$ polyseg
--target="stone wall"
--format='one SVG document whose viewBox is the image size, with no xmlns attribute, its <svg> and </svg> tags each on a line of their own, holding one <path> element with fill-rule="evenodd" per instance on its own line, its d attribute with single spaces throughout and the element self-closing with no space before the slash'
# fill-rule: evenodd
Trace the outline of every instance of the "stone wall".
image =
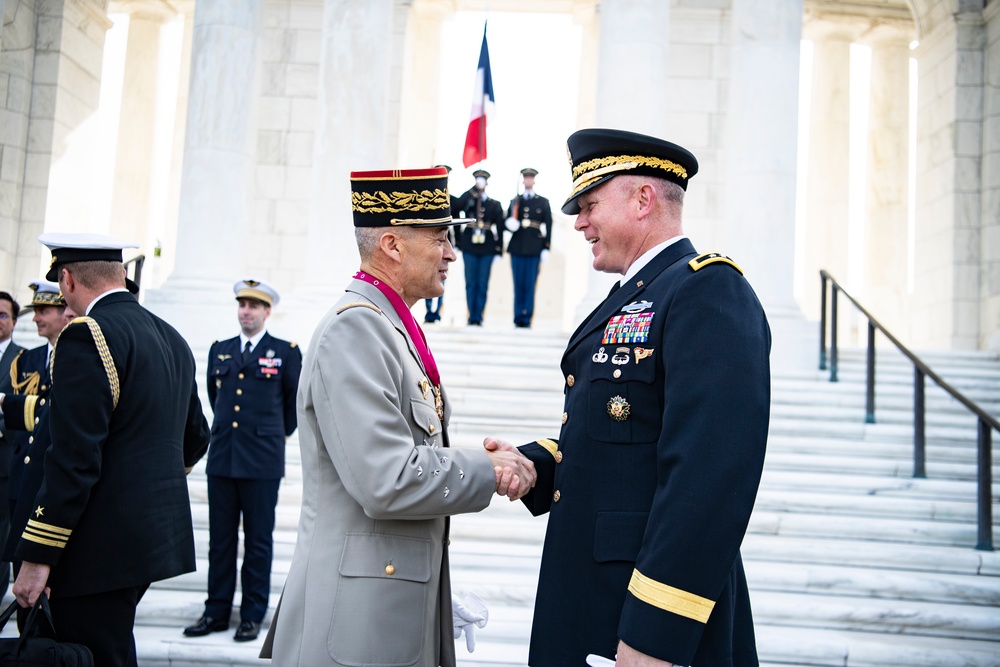
<svg viewBox="0 0 1000 667">
<path fill-rule="evenodd" d="M 981 331 L 979 346 L 984 349 L 1000 350 L 1000 1 L 993 0 L 984 12 L 985 25 L 984 72 L 984 100 L 982 146 L 982 213 L 980 289 L 980 323 Z"/>
</svg>

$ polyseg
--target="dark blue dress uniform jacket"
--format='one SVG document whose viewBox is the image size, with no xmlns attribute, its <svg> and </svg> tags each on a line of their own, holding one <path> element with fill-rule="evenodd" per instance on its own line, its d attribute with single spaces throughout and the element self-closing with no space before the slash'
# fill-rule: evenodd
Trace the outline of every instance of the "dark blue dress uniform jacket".
<svg viewBox="0 0 1000 667">
<path fill-rule="evenodd" d="M 19 492 L 10 519 L 10 532 L 2 556 L 3 561 L 16 561 L 14 554 L 19 538 L 25 529 L 36 508 L 35 499 L 42 482 L 44 455 L 51 442 L 49 425 L 48 390 L 39 395 L 6 395 L 3 404 L 3 419 L 8 430 L 24 435 L 26 446 L 18 461 L 13 462 L 20 463 Z"/>
<path fill-rule="evenodd" d="M 15 559 L 53 565 L 49 580 L 53 598 L 94 594 L 148 583 L 195 570 L 195 554 L 190 504 L 185 474 L 207 450 L 209 432 L 197 393 L 194 360 L 189 346 L 175 329 L 140 306 L 130 293 L 116 292 L 99 299 L 88 317 L 74 319 L 60 335 L 53 363 L 49 410 L 51 446 L 45 454 L 43 479 L 33 511 L 15 552 Z"/>
<path fill-rule="evenodd" d="M 17 384 L 23 388 L 19 391 L 15 390 L 17 394 L 46 395 L 50 384 L 50 370 L 48 366 L 48 345 L 44 344 L 35 348 L 25 351 L 13 361 L 11 368 L 12 377 L 16 378 Z M 29 424 L 27 430 L 15 429 L 8 433 L 14 449 L 10 460 L 10 473 L 8 489 L 8 497 L 12 502 L 17 500 L 25 467 L 25 458 L 30 447 L 28 432 L 34 424 Z M 16 544 L 16 539 L 7 543 L 11 545 Z M 15 533 L 12 528 L 12 535 L 20 535 L 20 531 Z"/>
<path fill-rule="evenodd" d="M 550 204 L 548 199 L 539 195 L 534 195 L 529 199 L 525 199 L 523 195 L 519 195 L 510 201 L 507 217 L 515 217 L 522 226 L 512 233 L 507 249 L 508 254 L 522 256 L 539 256 L 543 250 L 551 250 L 552 225 L 552 216 Z M 532 226 L 521 221 L 529 221 L 537 224 L 541 223 L 545 224 L 544 235 L 539 226 Z"/>
<path fill-rule="evenodd" d="M 480 220 L 486 225 L 483 230 L 485 237 L 484 242 L 480 244 L 472 243 L 475 229 L 472 224 L 462 225 L 458 234 L 458 247 L 462 252 L 477 255 L 503 255 L 503 207 L 497 200 L 487 197 L 484 203 L 477 189 L 473 188 L 461 195 L 453 206 L 453 214 L 458 211 L 459 217 L 463 211 L 466 219 L 470 222 Z"/>
<path fill-rule="evenodd" d="M 296 344 L 273 337 L 266 332 L 245 363 L 241 362 L 242 350 L 239 336 L 212 344 L 209 355 L 208 394 L 214 413 L 211 444 L 207 466 L 207 474 L 233 478 L 256 479 L 278 479 L 284 476 L 285 452 L 285 438 L 293 433 L 297 424 L 295 399 L 302 362 L 301 350 Z"/>
<path fill-rule="evenodd" d="M 590 652 L 613 659 L 619 639 L 639 651 L 681 665 L 725 667 L 757 664 L 751 610 L 739 550 L 755 499 L 763 464 L 769 416 L 769 326 L 755 294 L 739 271 L 722 259 L 695 269 L 688 263 L 697 256 L 690 241 L 683 239 L 666 248 L 627 283 L 607 298 L 573 334 L 560 364 L 566 381 L 564 425 L 558 441 L 543 440 L 520 447 L 535 463 L 540 479 L 523 501 L 535 515 L 549 512 L 528 660 L 532 667 L 580 667 Z"/>
</svg>

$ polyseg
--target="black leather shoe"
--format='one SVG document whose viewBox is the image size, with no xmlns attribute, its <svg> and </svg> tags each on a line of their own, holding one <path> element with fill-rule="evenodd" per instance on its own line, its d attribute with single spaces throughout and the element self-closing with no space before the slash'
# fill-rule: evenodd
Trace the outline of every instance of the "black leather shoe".
<svg viewBox="0 0 1000 667">
<path fill-rule="evenodd" d="M 258 636 L 261 624 L 256 622 L 242 621 L 234 636 L 234 640 L 239 642 L 256 640 Z"/>
<path fill-rule="evenodd" d="M 183 632 L 185 636 L 195 637 L 204 636 L 214 632 L 221 632 L 229 629 L 229 622 L 226 620 L 217 620 L 204 614 L 195 624 L 185 628 Z"/>
</svg>

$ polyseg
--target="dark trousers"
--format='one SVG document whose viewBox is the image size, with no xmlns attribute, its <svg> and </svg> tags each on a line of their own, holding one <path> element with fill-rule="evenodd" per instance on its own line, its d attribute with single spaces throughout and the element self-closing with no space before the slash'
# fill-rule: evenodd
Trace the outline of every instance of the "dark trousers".
<svg viewBox="0 0 1000 667">
<path fill-rule="evenodd" d="M 273 551 L 273 534 L 280 479 L 239 479 L 208 475 L 208 488 L 210 536 L 208 586 L 205 614 L 215 619 L 229 620 L 236 587 L 236 571 L 239 524 L 242 513 L 244 540 L 244 554 L 241 572 L 242 600 L 240 613 L 241 621 L 261 622 L 266 612 L 270 590 L 270 579 Z"/>
<path fill-rule="evenodd" d="M 50 604 L 54 625 L 57 630 L 54 638 L 61 642 L 77 643 L 87 646 L 93 654 L 95 665 L 113 667 L 137 667 L 137 661 L 133 630 L 137 605 L 149 586 L 145 585 L 95 594 L 51 599 Z M 18 609 L 18 626 L 22 626 L 29 609 Z"/>
<path fill-rule="evenodd" d="M 468 323 L 473 324 L 481 324 L 486 303 L 489 279 L 494 255 L 475 255 L 468 253 L 463 253 L 463 260 L 465 273 L 467 306 L 469 312 Z"/>
<path fill-rule="evenodd" d="M 535 292 L 540 263 L 540 256 L 529 256 L 511 255 L 511 263 L 514 287 L 514 323 L 518 326 L 530 326 L 533 315 Z"/>
<path fill-rule="evenodd" d="M 440 321 L 441 317 L 440 313 L 443 300 L 443 295 L 434 299 L 425 299 L 426 315 L 425 313 L 424 321 L 429 323 Z"/>
</svg>

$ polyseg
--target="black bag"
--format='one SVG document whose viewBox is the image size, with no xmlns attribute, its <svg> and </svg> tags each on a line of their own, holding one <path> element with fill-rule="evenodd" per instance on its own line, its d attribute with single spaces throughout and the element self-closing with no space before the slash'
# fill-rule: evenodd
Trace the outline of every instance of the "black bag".
<svg viewBox="0 0 1000 667">
<path fill-rule="evenodd" d="M 43 593 L 29 613 L 20 637 L 0 639 L 0 667 L 94 667 L 94 660 L 90 650 L 85 645 L 59 642 L 52 639 L 36 636 L 36 630 L 40 621 L 39 613 L 43 614 L 50 627 L 53 627 L 51 612 L 46 595 Z M 16 600 L 0 615 L 0 631 L 4 627 L 10 618 L 20 606 Z"/>
</svg>

